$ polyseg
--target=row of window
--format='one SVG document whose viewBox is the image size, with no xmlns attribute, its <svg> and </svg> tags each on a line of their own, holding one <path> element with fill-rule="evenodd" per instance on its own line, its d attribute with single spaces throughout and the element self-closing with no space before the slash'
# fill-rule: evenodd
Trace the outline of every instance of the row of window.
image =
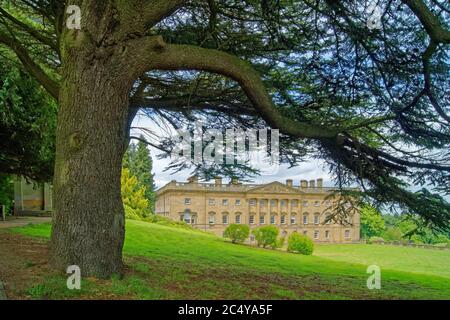
<svg viewBox="0 0 450 320">
<path fill-rule="evenodd" d="M 265 207 L 267 205 L 268 201 L 263 199 L 259 201 L 261 207 Z M 191 198 L 185 198 L 185 202 L 184 200 L 185 205 L 191 205 L 192 201 Z M 222 205 L 224 206 L 228 206 L 229 204 L 229 199 L 222 199 Z M 298 205 L 298 201 L 296 200 L 291 200 L 291 206 L 293 207 L 297 207 Z M 216 200 L 211 198 L 212 199 L 208 199 L 208 204 L 210 205 L 214 205 L 216 204 Z M 289 200 L 281 200 L 280 203 L 281 207 L 286 207 L 287 205 L 287 201 Z M 256 199 L 250 199 L 249 202 L 250 206 L 255 206 L 256 204 Z M 272 207 L 277 205 L 277 200 L 270 200 L 270 204 Z M 241 199 L 235 199 L 235 205 L 237 206 L 241 205 Z M 321 201 L 314 201 L 314 206 L 318 207 L 319 206 L 320 206 Z M 303 207 L 308 207 L 309 203 L 308 201 L 303 201 Z M 331 201 L 327 200 L 324 202 L 326 206 L 330 206 L 330 202 Z"/>
<path fill-rule="evenodd" d="M 316 240 L 320 238 L 320 231 L 318 230 L 314 230 L 313 234 L 313 238 Z M 325 230 L 324 236 L 325 234 L 325 239 L 330 239 L 331 235 L 331 234 L 330 230 Z M 346 239 L 350 239 L 350 230 L 345 230 L 344 232 L 344 236 Z M 305 230 L 303 231 L 303 235 L 308 236 L 308 232 L 309 231 Z M 250 240 L 254 241 L 255 239 L 253 235 L 250 238 Z M 283 236 L 287 236 L 287 232 L 283 232 Z"/>
<path fill-rule="evenodd" d="M 182 215 L 180 220 L 185 222 L 189 224 L 196 224 L 196 215 L 192 215 L 189 210 L 186 210 L 183 216 Z M 209 224 L 216 224 L 216 213 L 208 213 L 208 220 Z M 222 224 L 229 224 L 229 214 L 225 212 L 222 216 Z M 320 218 L 320 214 L 316 213 L 313 217 L 313 223 L 317 225 L 321 223 Z M 241 214 L 237 213 L 239 214 L 235 214 L 235 219 L 234 223 L 238 224 L 242 223 Z M 270 215 L 270 224 L 277 224 L 277 215 Z M 287 224 L 287 216 L 283 214 L 280 218 L 280 222 L 282 225 Z M 265 215 L 259 215 L 259 224 L 266 224 L 266 219 Z M 254 225 L 256 216 L 251 214 L 249 217 L 249 224 Z M 295 226 L 296 222 L 296 216 L 291 214 L 290 219 L 290 224 Z M 309 215 L 304 213 L 303 218 L 303 224 L 306 225 L 309 223 L 308 219 Z M 331 219 L 328 213 L 325 218 L 326 224 L 331 224 Z"/>
<path fill-rule="evenodd" d="M 181 220 L 189 224 L 196 224 L 197 218 L 196 214 L 190 214 L 190 212 L 185 212 L 185 214 L 181 216 Z M 222 214 L 222 224 L 229 224 L 229 214 Z M 209 224 L 215 224 L 215 214 L 209 214 Z M 320 231 L 318 230 L 314 230 L 313 239 L 319 239 Z M 241 215 L 237 214 L 239 215 L 235 215 L 235 223 L 240 224 L 241 222 Z M 345 230 L 344 232 L 346 240 L 350 238 L 350 230 Z M 255 216 L 250 214 L 249 224 L 254 224 L 254 220 Z M 325 229 L 325 238 L 328 239 L 330 238 L 330 231 Z M 271 224 L 275 224 L 276 222 L 275 216 L 271 216 L 270 221 Z M 260 216 L 260 224 L 265 224 L 264 216 Z M 283 221 L 284 215 L 281 220 L 281 224 L 285 224 L 285 219 Z M 308 230 L 304 230 L 302 234 L 307 235 Z M 319 224 L 319 220 L 315 220 L 315 223 Z M 291 224 L 295 224 L 295 219 L 293 223 L 291 219 Z"/>
<path fill-rule="evenodd" d="M 259 224 L 266 224 L 266 215 L 259 215 Z M 270 224 L 277 224 L 277 215 L 270 215 Z M 228 224 L 228 214 L 222 214 L 222 224 Z M 320 224 L 320 214 L 314 214 L 314 224 Z M 287 224 L 287 216 L 283 214 L 280 218 L 280 224 Z M 209 214 L 209 223 L 214 225 L 215 221 L 215 214 Z M 249 215 L 249 224 L 255 224 L 256 215 Z M 290 224 L 294 225 L 297 223 L 295 215 L 291 215 L 290 220 Z M 303 224 L 307 225 L 309 223 L 308 218 L 308 214 L 303 215 Z M 235 223 L 241 223 L 241 215 L 235 215 L 236 219 Z M 328 215 L 326 218 L 326 224 L 330 224 L 331 220 Z"/>
</svg>

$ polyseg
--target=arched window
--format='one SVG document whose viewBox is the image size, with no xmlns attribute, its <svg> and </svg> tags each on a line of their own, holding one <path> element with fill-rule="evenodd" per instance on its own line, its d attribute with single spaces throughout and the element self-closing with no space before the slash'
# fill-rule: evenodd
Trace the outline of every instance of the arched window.
<svg viewBox="0 0 450 320">
<path fill-rule="evenodd" d="M 191 213 L 189 209 L 186 209 L 184 212 L 183 219 L 182 219 L 185 223 L 190 224 L 191 224 Z"/>
<path fill-rule="evenodd" d="M 242 213 L 239 212 L 235 213 L 235 222 L 236 224 L 240 224 L 241 222 L 241 214 Z"/>
<path fill-rule="evenodd" d="M 304 225 L 308 224 L 308 213 L 304 213 L 303 216 L 303 224 L 306 224 Z"/>
</svg>

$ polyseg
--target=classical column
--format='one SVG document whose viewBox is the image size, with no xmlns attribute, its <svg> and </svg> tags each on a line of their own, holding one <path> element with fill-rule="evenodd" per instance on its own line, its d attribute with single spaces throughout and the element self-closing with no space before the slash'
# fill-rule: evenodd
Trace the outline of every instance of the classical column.
<svg viewBox="0 0 450 320">
<path fill-rule="evenodd" d="M 260 200 L 261 200 L 260 198 L 256 198 L 256 213 L 255 217 L 254 224 L 259 225 L 260 208 Z"/>
<path fill-rule="evenodd" d="M 281 201 L 279 197 L 277 200 L 277 215 L 276 220 L 278 217 L 278 223 L 275 223 L 279 225 L 280 224 L 281 216 Z"/>
<path fill-rule="evenodd" d="M 288 221 L 285 220 L 286 224 L 291 224 L 291 214 L 292 208 L 291 203 L 292 199 L 288 199 L 287 202 L 287 214 L 285 219 L 287 218 Z"/>
</svg>

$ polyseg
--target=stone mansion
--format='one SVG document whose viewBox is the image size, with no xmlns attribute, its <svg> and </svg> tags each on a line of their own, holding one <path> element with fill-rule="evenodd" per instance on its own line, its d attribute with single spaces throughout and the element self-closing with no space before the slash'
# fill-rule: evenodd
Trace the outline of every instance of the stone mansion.
<svg viewBox="0 0 450 320">
<path fill-rule="evenodd" d="M 174 180 L 164 186 L 157 191 L 156 213 L 174 220 L 182 220 L 196 228 L 222 235 L 227 225 L 234 223 L 249 225 L 251 229 L 265 225 L 276 225 L 280 230 L 280 235 L 286 236 L 295 231 L 306 235 L 317 242 L 326 242 L 335 243 L 354 242 L 360 240 L 360 227 L 359 212 L 353 212 L 349 222 L 344 225 L 333 222 L 327 222 L 327 218 L 333 207 L 336 197 L 328 197 L 337 189 L 324 187 L 322 179 L 308 181 L 302 180 L 299 186 L 294 186 L 292 180 L 287 180 L 285 185 L 279 182 L 273 182 L 266 184 L 243 184 L 234 179 L 228 184 L 222 183 L 222 178 L 216 178 L 214 183 L 200 183 L 195 175 L 186 182 L 181 183 Z"/>
</svg>

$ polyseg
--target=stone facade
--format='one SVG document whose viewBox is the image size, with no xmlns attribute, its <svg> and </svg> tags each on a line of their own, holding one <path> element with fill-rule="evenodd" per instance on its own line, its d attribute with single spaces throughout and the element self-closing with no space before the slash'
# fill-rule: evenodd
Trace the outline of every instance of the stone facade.
<svg viewBox="0 0 450 320">
<path fill-rule="evenodd" d="M 280 230 L 280 235 L 286 236 L 295 231 L 308 236 L 317 242 L 343 243 L 360 241 L 360 219 L 358 210 L 350 211 L 350 218 L 345 225 L 337 223 L 333 221 L 327 222 L 327 218 L 335 205 L 337 200 L 336 189 L 323 187 L 322 179 L 307 181 L 302 180 L 299 186 L 294 186 L 292 180 L 287 180 L 285 184 L 274 182 L 266 184 L 242 184 L 236 180 L 224 185 L 221 178 L 216 178 L 215 183 L 199 183 L 196 177 L 191 177 L 188 182 L 181 183 L 174 180 L 157 191 L 156 213 L 174 220 L 180 220 L 191 224 L 196 228 L 222 235 L 228 225 L 233 223 L 248 224 L 251 229 L 265 225 L 276 225 Z"/>
<path fill-rule="evenodd" d="M 32 181 L 28 181 L 22 177 L 17 177 L 14 182 L 14 215 L 49 215 L 53 209 L 53 203 L 52 186 L 48 184 L 37 183 Z"/>
</svg>

